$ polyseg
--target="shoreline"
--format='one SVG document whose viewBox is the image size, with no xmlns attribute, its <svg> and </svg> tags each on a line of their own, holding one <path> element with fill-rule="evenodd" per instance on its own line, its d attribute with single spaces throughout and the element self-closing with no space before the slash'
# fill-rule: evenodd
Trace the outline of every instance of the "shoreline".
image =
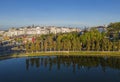
<svg viewBox="0 0 120 82">
<path fill-rule="evenodd" d="M 116 57 L 120 57 L 120 52 L 118 51 L 44 51 L 46 52 L 41 52 L 27 53 L 22 53 L 18 54 L 18 53 L 10 55 L 6 55 L 2 56 L 4 55 L 0 56 L 0 59 L 14 58 L 28 57 L 42 56 L 109 56 Z"/>
</svg>

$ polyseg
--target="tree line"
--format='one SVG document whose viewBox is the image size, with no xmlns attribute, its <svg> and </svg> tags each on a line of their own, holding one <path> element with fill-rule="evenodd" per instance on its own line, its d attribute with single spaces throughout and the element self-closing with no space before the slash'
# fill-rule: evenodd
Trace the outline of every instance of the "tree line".
<svg viewBox="0 0 120 82">
<path fill-rule="evenodd" d="M 107 30 L 106 32 L 99 32 L 97 28 L 92 28 L 88 31 L 84 31 L 84 33 L 82 34 L 77 32 L 65 33 L 54 34 L 40 35 L 35 36 L 35 41 L 33 42 L 27 42 L 25 45 L 26 52 L 32 52 L 49 51 L 120 51 L 120 40 L 118 39 L 113 39 L 111 40 L 109 36 L 110 36 L 111 29 L 115 29 L 111 31 L 113 32 L 112 33 L 117 31 L 117 33 L 119 28 L 120 30 L 120 27 L 117 26 L 120 26 L 120 24 L 119 24 L 115 26 L 114 24 L 117 24 L 115 23 L 112 24 L 108 25 Z M 115 28 L 116 27 L 118 28 Z"/>
</svg>

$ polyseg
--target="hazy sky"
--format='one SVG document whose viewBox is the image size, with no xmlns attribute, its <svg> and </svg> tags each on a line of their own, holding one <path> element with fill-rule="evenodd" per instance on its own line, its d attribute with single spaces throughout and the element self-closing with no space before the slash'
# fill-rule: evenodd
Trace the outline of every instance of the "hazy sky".
<svg viewBox="0 0 120 82">
<path fill-rule="evenodd" d="M 120 0 L 0 0 L 0 28 L 5 27 L 13 26 L 17 26 L 32 25 L 32 24 L 39 25 L 81 25 L 92 26 L 108 24 L 111 22 L 116 22 L 120 21 Z"/>
</svg>

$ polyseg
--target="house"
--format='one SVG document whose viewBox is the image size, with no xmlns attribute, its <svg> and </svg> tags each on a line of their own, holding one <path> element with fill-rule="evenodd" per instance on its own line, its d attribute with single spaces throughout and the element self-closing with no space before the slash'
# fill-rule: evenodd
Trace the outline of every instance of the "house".
<svg viewBox="0 0 120 82">
<path fill-rule="evenodd" d="M 63 27 L 61 29 L 62 33 L 64 33 L 71 32 L 69 28 Z"/>
<path fill-rule="evenodd" d="M 3 34 L 5 31 L 0 30 L 0 35 L 4 35 Z"/>
<path fill-rule="evenodd" d="M 49 32 L 50 30 L 50 33 L 56 34 L 56 27 L 52 26 L 54 27 L 50 27 Z"/>
<path fill-rule="evenodd" d="M 98 26 L 97 28 L 100 33 L 102 32 L 106 32 L 106 27 L 102 26 Z"/>
<path fill-rule="evenodd" d="M 73 28 L 61 27 L 50 26 L 42 27 L 38 26 L 34 27 L 27 26 L 29 27 L 16 28 L 12 28 L 5 32 L 4 33 L 3 35 L 6 36 L 13 37 L 14 36 L 27 35 L 36 35 L 47 34 L 54 33 L 52 34 L 61 33 L 66 33 L 75 31 L 79 32 L 81 30 L 77 28 Z M 1 30 L 0 33 L 2 34 Z"/>
<path fill-rule="evenodd" d="M 62 33 L 62 31 L 61 27 L 57 27 L 56 29 L 56 33 Z"/>
<path fill-rule="evenodd" d="M 28 30 L 27 28 L 26 34 L 29 35 L 33 35 L 37 34 L 37 33 L 35 28 L 29 28 Z"/>
<path fill-rule="evenodd" d="M 41 28 L 40 27 L 36 27 L 36 34 L 40 34 L 41 32 Z"/>
</svg>

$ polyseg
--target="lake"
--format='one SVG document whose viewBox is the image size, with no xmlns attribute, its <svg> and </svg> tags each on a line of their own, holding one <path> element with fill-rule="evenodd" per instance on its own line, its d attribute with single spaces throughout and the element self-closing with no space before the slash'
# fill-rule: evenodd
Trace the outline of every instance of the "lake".
<svg viewBox="0 0 120 82">
<path fill-rule="evenodd" d="M 6 59 L 0 60 L 0 82 L 89 82 L 87 81 L 94 82 L 120 82 L 120 57 L 101 57 L 77 56 L 41 56 L 39 57 L 34 57 L 16 58 Z"/>
</svg>

